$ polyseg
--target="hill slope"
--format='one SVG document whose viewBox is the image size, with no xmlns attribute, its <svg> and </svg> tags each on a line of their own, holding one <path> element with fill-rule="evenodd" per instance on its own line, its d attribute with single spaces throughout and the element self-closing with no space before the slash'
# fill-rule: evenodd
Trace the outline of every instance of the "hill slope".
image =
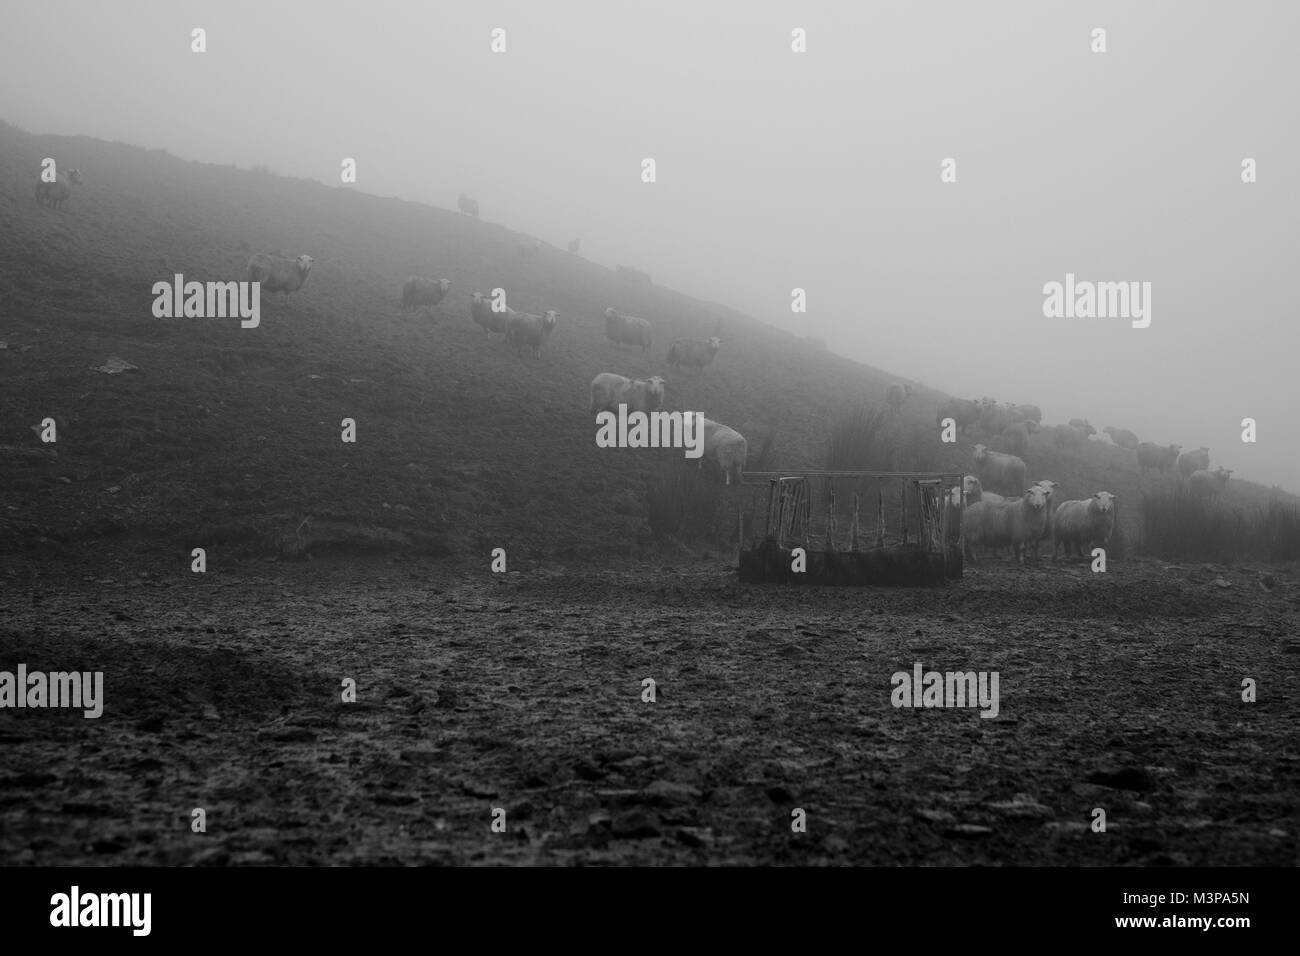
<svg viewBox="0 0 1300 956">
<path fill-rule="evenodd" d="M 771 423 L 775 436 L 773 466 L 819 467 L 834 416 L 852 404 L 878 400 L 892 376 L 821 350 L 743 315 L 660 288 L 628 286 L 607 269 L 547 245 L 534 260 L 517 255 L 518 233 L 450 211 L 234 168 L 180 161 L 169 154 L 79 137 L 35 136 L 0 123 L 0 341 L 0 482 L 7 489 L 0 550 L 17 551 L 104 538 L 181 548 L 221 546 L 292 551 L 304 540 L 438 553 L 508 549 L 515 556 L 562 558 L 641 554 L 648 546 L 644 477 L 655 462 L 647 453 L 601 451 L 586 407 L 588 382 L 599 371 L 667 377 L 669 407 L 695 409 L 740 428 Z M 239 280 L 251 252 L 315 256 L 311 279 L 286 307 L 265 296 L 260 328 L 241 329 L 236 319 L 154 319 L 152 285 L 182 272 L 186 280 Z M 504 286 L 514 309 L 559 311 L 561 324 L 538 360 L 513 353 L 468 320 L 469 293 Z M 965 468 L 969 449 L 930 442 L 937 393 L 921 389 L 905 413 L 929 447 L 905 466 Z M 700 374 L 664 372 L 667 341 L 716 332 L 725 340 L 714 366 Z M 85 180 L 60 211 L 38 206 L 31 191 L 44 156 L 83 170 Z M 646 354 L 605 340 L 601 312 L 609 304 L 654 322 L 656 345 Z M 446 276 L 453 288 L 432 319 L 398 310 L 401 282 L 410 274 Z M 1103 450 L 1066 493 L 1081 494 L 1103 476 L 1121 496 L 1134 488 Z M 138 366 L 140 371 L 110 376 L 90 369 L 114 354 Z M 49 416 L 58 423 L 58 444 L 43 447 L 30 428 Z M 339 440 L 344 417 L 357 420 L 357 444 Z"/>
</svg>

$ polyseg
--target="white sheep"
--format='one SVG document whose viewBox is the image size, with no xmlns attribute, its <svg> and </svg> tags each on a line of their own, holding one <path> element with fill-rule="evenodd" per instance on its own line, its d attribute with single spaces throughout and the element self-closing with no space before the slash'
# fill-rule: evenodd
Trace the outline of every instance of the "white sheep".
<svg viewBox="0 0 1300 956">
<path fill-rule="evenodd" d="M 71 194 L 73 186 L 81 185 L 83 181 L 79 169 L 73 168 L 64 173 L 59 173 L 55 182 L 46 182 L 38 179 L 35 190 L 35 195 L 38 203 L 50 206 L 52 208 L 60 208 L 64 202 Z"/>
<path fill-rule="evenodd" d="M 505 334 L 506 342 L 513 345 L 517 348 L 521 345 L 531 348 L 533 357 L 539 357 L 541 348 L 556 327 L 558 315 L 553 309 L 540 316 L 521 312 L 510 312 Z"/>
<path fill-rule="evenodd" d="M 262 293 L 281 292 L 287 308 L 289 292 L 298 290 L 305 284 L 312 268 L 314 260 L 310 255 L 300 255 L 295 259 L 291 259 L 259 253 L 253 255 L 249 260 L 247 268 L 247 280 L 251 282 L 259 282 Z"/>
<path fill-rule="evenodd" d="M 996 487 L 1013 491 L 1026 485 L 1026 467 L 1024 461 L 1016 456 L 992 451 L 982 444 L 975 444 L 974 449 L 975 472 L 984 488 Z"/>
<path fill-rule="evenodd" d="M 541 252 L 541 244 L 539 240 L 534 239 L 529 241 L 519 243 L 517 247 L 518 254 L 523 258 L 534 258 Z"/>
<path fill-rule="evenodd" d="M 577 255 L 579 253 L 581 238 L 576 238 L 568 243 L 567 249 L 569 253 Z"/>
<path fill-rule="evenodd" d="M 458 197 L 458 207 L 461 212 L 472 216 L 478 219 L 479 213 L 479 206 L 477 200 L 471 198 L 462 191 Z"/>
<path fill-rule="evenodd" d="M 1052 518 L 1053 561 L 1058 560 L 1058 550 L 1063 547 L 1067 555 L 1080 553 L 1080 549 L 1085 549 L 1090 553 L 1093 548 L 1105 546 L 1113 530 L 1115 516 L 1114 503 L 1119 497 L 1104 491 L 1093 494 L 1089 499 L 1060 502 Z"/>
<path fill-rule="evenodd" d="M 1018 562 L 1023 564 L 1026 545 L 1037 542 L 1047 521 L 1047 493 L 1042 487 L 1034 486 L 1025 491 L 1022 497 L 996 501 L 985 498 L 968 507 L 962 517 L 962 531 L 965 541 L 967 555 L 973 563 L 977 563 L 973 549 L 976 544 L 996 548 L 1010 546 Z"/>
<path fill-rule="evenodd" d="M 493 312 L 490 303 L 479 291 L 472 294 L 471 305 L 471 317 L 474 322 L 485 329 L 490 337 L 493 333 L 505 335 L 510 317 L 513 311 Z"/>
<path fill-rule="evenodd" d="M 721 339 L 715 336 L 706 341 L 693 339 L 678 339 L 673 341 L 667 354 L 667 365 L 679 370 L 682 365 L 703 368 L 712 362 L 721 345 Z"/>
<path fill-rule="evenodd" d="M 1213 472 L 1203 469 L 1198 469 L 1191 474 L 1188 485 L 1189 491 L 1196 498 L 1216 498 L 1224 489 L 1231 473 L 1230 469 L 1220 467 Z"/>
<path fill-rule="evenodd" d="M 643 318 L 621 313 L 611 307 L 604 311 L 606 336 L 613 341 L 640 346 L 643 352 L 652 347 L 652 327 L 649 321 Z"/>
<path fill-rule="evenodd" d="M 1007 426 L 1002 433 L 1002 437 L 1010 453 L 1017 455 L 1022 455 L 1028 450 L 1029 432 L 1027 425 L 1023 420 Z"/>
<path fill-rule="evenodd" d="M 632 380 L 614 373 L 604 372 L 594 378 L 590 387 L 590 410 L 592 414 L 604 411 L 617 412 L 620 404 L 626 404 L 628 413 L 638 411 L 649 413 L 662 409 L 665 395 L 664 381 L 659 375 L 646 380 Z"/>
<path fill-rule="evenodd" d="M 718 465 L 725 477 L 725 484 L 729 485 L 733 478 L 740 484 L 747 457 L 747 443 L 745 438 L 737 431 L 723 424 L 704 418 L 701 423 L 704 431 L 704 444 L 700 467 L 705 459 L 710 459 Z"/>
<path fill-rule="evenodd" d="M 402 308 L 408 311 L 420 306 L 427 307 L 430 311 L 440 303 L 449 290 L 451 284 L 449 279 L 431 279 L 413 276 L 408 278 L 403 287 L 402 298 Z"/>
<path fill-rule="evenodd" d="M 1206 446 L 1201 446 L 1200 448 L 1182 453 L 1177 460 L 1177 467 L 1181 476 L 1186 479 L 1190 479 L 1194 472 L 1201 470 L 1208 470 L 1210 465 L 1209 450 Z"/>
<path fill-rule="evenodd" d="M 1138 453 L 1139 475 L 1143 474 L 1148 469 L 1156 469 L 1162 474 L 1167 469 L 1175 464 L 1182 446 L 1174 443 L 1166 447 L 1156 445 L 1149 442 L 1141 442 L 1138 447 Z"/>
<path fill-rule="evenodd" d="M 906 399 L 913 394 L 912 386 L 897 382 L 891 382 L 885 388 L 885 401 L 895 414 L 899 414 Z"/>
<path fill-rule="evenodd" d="M 1103 430 L 1111 439 L 1115 445 L 1122 448 L 1134 450 L 1138 448 L 1140 443 L 1137 435 L 1131 431 L 1126 429 L 1119 429 L 1112 426 L 1107 426 Z"/>
</svg>

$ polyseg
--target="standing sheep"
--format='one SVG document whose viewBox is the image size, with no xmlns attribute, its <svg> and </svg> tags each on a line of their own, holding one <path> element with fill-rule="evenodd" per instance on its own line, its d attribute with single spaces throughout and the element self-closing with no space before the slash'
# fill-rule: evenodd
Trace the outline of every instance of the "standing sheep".
<svg viewBox="0 0 1300 956">
<path fill-rule="evenodd" d="M 715 462 L 722 471 L 726 485 L 730 485 L 733 478 L 740 484 L 747 457 L 747 442 L 743 435 L 728 426 L 703 418 L 701 424 L 703 431 L 703 454 L 700 460 L 701 469 L 705 459 Z"/>
<path fill-rule="evenodd" d="M 406 312 L 419 307 L 427 307 L 430 312 L 438 305 L 448 292 L 451 284 L 449 279 L 430 279 L 412 276 L 404 283 L 402 295 L 402 307 Z"/>
<path fill-rule="evenodd" d="M 978 402 L 959 399 L 950 399 L 939 406 L 936 417 L 936 425 L 942 426 L 944 418 L 952 418 L 958 432 L 972 429 L 979 423 L 981 408 Z"/>
<path fill-rule="evenodd" d="M 510 315 L 505 334 L 506 342 L 513 345 L 517 348 L 522 345 L 531 348 L 533 358 L 539 357 L 541 347 L 547 340 L 557 324 L 557 313 L 553 310 L 549 310 L 542 316 L 515 311 Z"/>
<path fill-rule="evenodd" d="M 1024 461 L 1017 456 L 991 451 L 984 444 L 976 444 L 974 448 L 974 456 L 975 472 L 984 488 L 1001 488 L 1005 491 L 1024 488 L 1026 480 L 1026 467 Z"/>
<path fill-rule="evenodd" d="M 1069 420 L 1069 425 L 1081 431 L 1086 438 L 1097 433 L 1095 428 L 1085 419 L 1074 418 Z"/>
<path fill-rule="evenodd" d="M 604 411 L 617 413 L 619 404 L 626 404 L 628 413 L 639 411 L 648 414 L 662 409 L 665 395 L 664 381 L 659 375 L 647 380 L 632 380 L 620 375 L 606 372 L 598 375 L 593 379 L 590 389 L 590 413 L 594 414 Z"/>
<path fill-rule="evenodd" d="M 721 339 L 715 336 L 705 341 L 690 339 L 678 339 L 673 341 L 667 355 L 667 364 L 679 371 L 682 365 L 701 368 L 711 364 L 721 345 Z"/>
<path fill-rule="evenodd" d="M 652 326 L 646 319 L 621 313 L 611 307 L 604 311 L 606 337 L 616 342 L 640 346 L 643 352 L 652 347 Z"/>
<path fill-rule="evenodd" d="M 579 253 L 581 238 L 576 238 L 567 244 L 567 251 L 572 254 L 576 255 Z"/>
<path fill-rule="evenodd" d="M 1080 448 L 1086 440 L 1085 434 L 1081 429 L 1071 425 L 1056 425 L 1053 430 L 1053 439 L 1057 448 Z"/>
<path fill-rule="evenodd" d="M 472 294 L 471 307 L 471 317 L 474 322 L 485 329 L 490 337 L 493 333 L 505 335 L 512 311 L 497 312 L 493 311 L 489 302 L 482 293 L 476 292 Z"/>
<path fill-rule="evenodd" d="M 1156 469 L 1162 474 L 1175 464 L 1182 446 L 1174 443 L 1166 447 L 1159 446 L 1149 442 L 1141 442 L 1138 447 L 1138 453 L 1139 475 L 1143 474 L 1148 469 Z"/>
<path fill-rule="evenodd" d="M 1137 435 L 1128 429 L 1118 429 L 1112 426 L 1107 426 L 1102 431 L 1109 436 L 1116 446 L 1131 450 L 1136 450 L 1140 443 Z"/>
<path fill-rule="evenodd" d="M 1213 499 L 1223 492 L 1232 470 L 1220 467 L 1213 472 L 1206 470 L 1197 470 L 1190 474 L 1188 488 L 1193 497 Z"/>
<path fill-rule="evenodd" d="M 1053 561 L 1058 561 L 1058 549 L 1064 548 L 1067 556 L 1080 553 L 1080 549 L 1086 549 L 1089 553 L 1096 547 L 1105 547 L 1113 530 L 1115 517 L 1114 504 L 1118 496 L 1104 491 L 1093 494 L 1091 499 L 1064 501 L 1056 509 L 1052 521 Z"/>
<path fill-rule="evenodd" d="M 1047 494 L 1043 488 L 1035 486 L 1026 490 L 1022 497 L 1010 499 L 1001 502 L 982 500 L 968 507 L 962 517 L 962 531 L 965 541 L 967 555 L 973 563 L 978 563 L 973 549 L 976 544 L 994 548 L 1010 546 L 1018 562 L 1023 565 L 1026 546 L 1039 540 L 1047 519 Z"/>
<path fill-rule="evenodd" d="M 312 268 L 314 260 L 311 256 L 305 254 L 292 259 L 259 253 L 253 255 L 249 260 L 247 268 L 247 281 L 258 282 L 263 293 L 282 292 L 287 308 L 289 292 L 298 290 L 305 284 Z"/>
<path fill-rule="evenodd" d="M 1209 450 L 1205 445 L 1200 448 L 1182 453 L 1177 460 L 1177 467 L 1181 476 L 1189 480 L 1193 473 L 1199 470 L 1208 470 L 1210 465 Z"/>
<path fill-rule="evenodd" d="M 460 211 L 475 218 L 479 218 L 479 205 L 477 200 L 471 198 L 462 191 L 458 197 L 458 207 Z"/>
<path fill-rule="evenodd" d="M 59 209 L 72 192 L 71 187 L 81 185 L 83 180 L 78 168 L 69 169 L 66 174 L 60 173 L 54 182 L 38 181 L 35 188 L 35 195 L 38 203 Z"/>
</svg>

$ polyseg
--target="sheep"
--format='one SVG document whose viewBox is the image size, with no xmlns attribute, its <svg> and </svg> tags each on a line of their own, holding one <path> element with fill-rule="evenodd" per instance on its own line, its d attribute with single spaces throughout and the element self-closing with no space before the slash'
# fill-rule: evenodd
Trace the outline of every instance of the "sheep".
<svg viewBox="0 0 1300 956">
<path fill-rule="evenodd" d="M 999 435 L 1013 422 L 1006 408 L 1000 406 L 991 399 L 985 399 L 982 404 L 979 423 L 980 429 L 988 435 Z"/>
<path fill-rule="evenodd" d="M 54 182 L 38 181 L 35 188 L 35 196 L 39 204 L 47 205 L 53 208 L 61 208 L 63 203 L 71 194 L 73 186 L 81 185 L 83 181 L 79 169 L 74 168 L 68 170 L 66 174 L 59 174 Z"/>
<path fill-rule="evenodd" d="M 1085 419 L 1074 418 L 1069 420 L 1068 424 L 1073 427 L 1081 431 L 1086 438 L 1097 433 L 1096 429 Z"/>
<path fill-rule="evenodd" d="M 1058 502 L 1055 494 L 1058 483 L 1049 479 L 1042 479 L 1035 483 L 1037 487 L 1042 488 L 1046 494 L 1047 502 L 1047 520 L 1039 537 L 1033 544 L 1033 552 L 1036 560 L 1039 554 L 1039 543 L 1051 536 L 1051 521 L 1054 516 Z"/>
<path fill-rule="evenodd" d="M 477 200 L 471 198 L 462 191 L 458 197 L 458 207 L 461 212 L 472 216 L 475 218 L 479 218 L 479 205 Z"/>
<path fill-rule="evenodd" d="M 1087 440 L 1084 431 L 1072 425 L 1056 425 L 1053 430 L 1054 442 L 1057 448 L 1079 448 Z"/>
<path fill-rule="evenodd" d="M 885 389 L 885 401 L 895 414 L 899 414 L 905 400 L 913 394 L 911 386 L 896 382 L 890 382 Z"/>
<path fill-rule="evenodd" d="M 1116 446 L 1127 449 L 1136 450 L 1139 445 L 1139 440 L 1135 433 L 1126 429 L 1118 429 L 1112 426 L 1106 426 L 1102 431 L 1109 436 Z"/>
<path fill-rule="evenodd" d="M 1105 547 L 1114 528 L 1115 513 L 1113 504 L 1119 496 L 1103 491 L 1093 494 L 1090 499 L 1060 502 L 1052 519 L 1053 561 L 1058 561 L 1058 549 L 1064 548 L 1068 557 L 1071 553 L 1078 554 L 1083 547 L 1089 552 L 1096 547 Z"/>
<path fill-rule="evenodd" d="M 682 365 L 703 368 L 712 362 L 721 344 L 721 339 L 715 336 L 706 341 L 691 339 L 678 339 L 673 341 L 667 355 L 667 365 L 679 370 Z"/>
<path fill-rule="evenodd" d="M 420 306 L 427 307 L 430 311 L 440 303 L 449 290 L 451 284 L 449 279 L 431 279 L 412 276 L 407 279 L 403 287 L 402 298 L 402 309 L 408 311 Z"/>
<path fill-rule="evenodd" d="M 733 477 L 740 484 L 747 457 L 747 441 L 737 430 L 703 417 L 698 427 L 703 427 L 703 453 L 699 463 L 702 469 L 704 460 L 713 460 L 722 471 L 725 478 L 725 484 L 729 486 Z"/>
<path fill-rule="evenodd" d="M 1188 479 L 1198 470 L 1208 470 L 1210 465 L 1209 450 L 1205 445 L 1195 450 L 1184 452 L 1177 458 L 1177 467 L 1180 474 L 1183 478 Z"/>
<path fill-rule="evenodd" d="M 652 327 L 648 321 L 639 317 L 620 313 L 611 307 L 604 311 L 606 336 L 613 341 L 640 346 L 643 352 L 652 347 Z"/>
<path fill-rule="evenodd" d="M 652 285 L 651 277 L 646 273 L 634 268 L 620 265 L 616 267 L 616 276 L 623 280 L 634 284 L 647 285 Z"/>
<path fill-rule="evenodd" d="M 1038 406 L 1030 404 L 1018 404 L 1012 406 L 1007 410 L 1013 421 L 1026 422 L 1031 422 L 1035 425 L 1041 425 L 1042 415 L 1041 409 Z"/>
<path fill-rule="evenodd" d="M 984 487 L 997 487 L 1014 489 L 1024 487 L 1026 479 L 1026 467 L 1024 461 L 1016 456 L 992 451 L 982 444 L 976 444 L 974 448 L 975 472 Z"/>
<path fill-rule="evenodd" d="M 1174 465 L 1182 446 L 1174 443 L 1166 447 L 1162 447 L 1149 442 L 1141 442 L 1138 447 L 1138 454 L 1139 474 L 1144 473 L 1147 469 L 1154 468 L 1162 474 L 1170 467 Z"/>
<path fill-rule="evenodd" d="M 580 238 L 576 238 L 568 243 L 567 248 L 568 252 L 575 255 L 579 254 L 580 242 L 581 242 Z"/>
<path fill-rule="evenodd" d="M 517 252 L 521 258 L 534 258 L 539 255 L 541 248 L 541 244 L 539 240 L 533 239 L 533 240 L 517 244 Z"/>
<path fill-rule="evenodd" d="M 618 412 L 619 404 L 626 404 L 628 413 L 638 411 L 649 413 L 662 409 L 664 402 L 664 381 L 660 376 L 655 376 L 646 381 L 629 379 L 620 375 L 606 372 L 598 375 L 593 379 L 590 389 L 590 413 L 595 414 L 602 411 Z"/>
<path fill-rule="evenodd" d="M 262 293 L 281 292 L 287 308 L 289 292 L 298 290 L 305 284 L 312 268 L 314 260 L 311 256 L 305 254 L 292 259 L 258 253 L 249 258 L 247 269 L 247 280 L 251 282 L 259 282 Z"/>
<path fill-rule="evenodd" d="M 1193 472 L 1189 478 L 1188 488 L 1193 497 L 1214 499 L 1225 489 L 1231 470 L 1220 467 L 1213 472 L 1203 469 L 1199 469 Z"/>
<path fill-rule="evenodd" d="M 947 500 L 948 518 L 948 539 L 950 543 L 955 542 L 960 534 L 960 523 L 964 508 L 982 500 L 983 493 L 981 483 L 975 475 L 965 475 L 960 486 L 955 486 L 951 489 Z"/>
<path fill-rule="evenodd" d="M 940 426 L 945 418 L 952 418 L 958 431 L 968 430 L 977 425 L 980 419 L 981 409 L 979 402 L 960 399 L 950 399 L 939 406 L 936 416 L 936 424 Z"/>
<path fill-rule="evenodd" d="M 1037 543 L 1047 520 L 1047 493 L 1041 486 L 1027 488 L 1022 497 L 1001 501 L 981 500 L 968 507 L 962 517 L 962 528 L 967 555 L 973 563 L 977 563 L 973 549 L 975 545 L 994 547 L 1010 546 L 1018 562 L 1023 565 L 1025 549 L 1028 544 Z"/>
<path fill-rule="evenodd" d="M 493 333 L 505 335 L 507 331 L 510 316 L 514 314 L 512 309 L 499 313 L 492 310 L 489 302 L 482 293 L 476 292 L 472 294 L 471 307 L 471 317 L 474 322 L 485 329 L 490 337 Z"/>
<path fill-rule="evenodd" d="M 1006 444 L 1009 452 L 1018 455 L 1022 455 L 1028 450 L 1029 432 L 1026 423 L 1022 421 L 1008 426 L 1002 433 L 1002 437 Z"/>
<path fill-rule="evenodd" d="M 531 348 L 533 357 L 539 357 L 541 346 L 545 343 L 556 326 L 558 317 L 554 310 L 548 310 L 541 316 L 528 313 L 516 312 L 510 313 L 505 335 L 506 341 L 516 347 L 523 345 Z"/>
</svg>

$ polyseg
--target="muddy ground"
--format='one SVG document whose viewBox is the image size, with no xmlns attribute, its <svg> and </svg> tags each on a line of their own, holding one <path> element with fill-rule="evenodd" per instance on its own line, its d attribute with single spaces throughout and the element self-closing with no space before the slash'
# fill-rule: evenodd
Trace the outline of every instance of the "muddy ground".
<svg viewBox="0 0 1300 956">
<path fill-rule="evenodd" d="M 985 566 L 944 591 L 744 586 L 723 566 L 592 572 L 576 566 L 469 576 L 448 564 L 318 561 L 187 573 L 99 563 L 85 574 L 11 567 L 0 578 L 0 669 L 103 670 L 107 708 L 97 721 L 64 711 L 0 709 L 0 864 L 1300 864 L 1300 586 L 1295 569 L 1185 566 L 1133 560 L 1097 576 L 1083 568 Z M 1000 716 L 984 720 L 976 710 L 892 708 L 890 675 L 919 661 L 927 668 L 999 672 Z M 342 679 L 356 679 L 358 702 L 340 702 Z M 1257 680 L 1258 702 L 1241 702 L 1241 680 Z M 791 832 L 791 809 L 807 811 L 807 833 Z M 191 832 L 191 809 L 205 809 L 207 833 Z M 492 809 L 506 810 L 506 833 L 491 832 Z M 1106 810 L 1106 833 L 1091 832 L 1095 807 Z M 645 677 L 657 681 L 657 702 L 642 702 Z"/>
</svg>

